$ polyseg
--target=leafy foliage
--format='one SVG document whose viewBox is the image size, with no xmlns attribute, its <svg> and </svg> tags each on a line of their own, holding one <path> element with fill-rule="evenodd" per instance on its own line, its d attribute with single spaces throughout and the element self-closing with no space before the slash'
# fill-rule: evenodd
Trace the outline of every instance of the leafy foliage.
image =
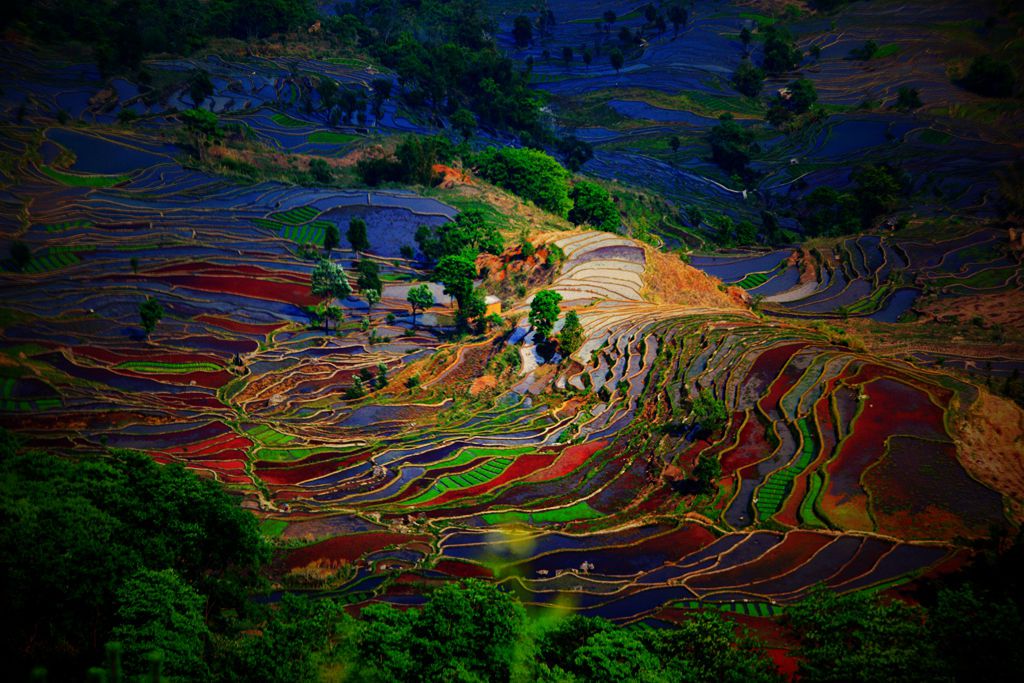
<svg viewBox="0 0 1024 683">
<path fill-rule="evenodd" d="M 165 312 L 163 307 L 158 300 L 153 297 L 147 297 L 139 306 L 139 314 L 143 328 L 147 336 L 154 331 L 157 324 L 162 318 Z"/>
<path fill-rule="evenodd" d="M 991 97 L 1009 97 L 1013 95 L 1016 83 L 1016 78 L 1012 67 L 1007 63 L 988 54 L 984 54 L 973 59 L 962 82 L 965 87 L 979 94 Z"/>
<path fill-rule="evenodd" d="M 693 402 L 691 412 L 692 419 L 701 426 L 703 430 L 709 433 L 717 432 L 723 428 L 728 420 L 728 412 L 724 401 L 715 397 L 710 388 L 704 388 Z"/>
<path fill-rule="evenodd" d="M 568 356 L 574 353 L 580 349 L 584 341 L 584 330 L 577 313 L 574 310 L 567 313 L 563 327 L 559 334 L 558 341 L 564 355 Z"/>
<path fill-rule="evenodd" d="M 748 59 L 744 59 L 737 68 L 732 77 L 732 82 L 737 91 L 749 97 L 757 97 L 760 93 L 763 87 L 764 79 L 765 75 L 763 70 L 755 65 Z"/>
<path fill-rule="evenodd" d="M 433 293 L 427 285 L 423 284 L 410 288 L 407 294 L 407 300 L 413 312 L 413 323 L 415 326 L 415 318 L 417 310 L 423 311 L 431 307 L 435 304 Z"/>
<path fill-rule="evenodd" d="M 735 121 L 731 114 L 726 113 L 719 118 L 720 122 L 709 131 L 708 138 L 712 153 L 712 159 L 727 173 L 745 175 L 748 171 L 747 167 L 753 153 L 753 144 L 754 136 L 752 132 Z"/>
<path fill-rule="evenodd" d="M 618 232 L 621 222 L 621 218 L 610 193 L 601 186 L 589 181 L 578 181 L 573 185 L 570 195 L 573 205 L 568 214 L 568 220 L 577 225 L 589 225 L 610 232 Z"/>
<path fill-rule="evenodd" d="M 534 297 L 531 303 L 529 318 L 529 322 L 541 337 L 547 338 L 559 316 L 559 307 L 562 297 L 559 293 L 552 290 L 540 290 Z"/>
<path fill-rule="evenodd" d="M 496 225 L 489 221 L 485 213 L 479 209 L 467 209 L 457 215 L 453 221 L 446 222 L 436 229 L 421 225 L 417 232 L 415 238 L 423 254 L 429 258 L 436 261 L 447 255 L 463 255 L 473 260 L 481 253 L 500 254 L 505 248 L 504 239 Z"/>
<path fill-rule="evenodd" d="M 568 172 L 553 158 L 541 151 L 529 149 L 489 147 L 477 156 L 474 164 L 478 173 L 491 182 L 533 202 L 538 206 L 565 218 L 572 205 L 569 197 Z"/>
<path fill-rule="evenodd" d="M 932 641 L 926 637 L 924 610 L 899 601 L 881 602 L 864 593 L 839 596 L 825 586 L 819 586 L 808 597 L 787 611 L 787 620 L 800 638 L 800 678 L 808 682 L 843 681 L 924 681 L 940 679 L 939 661 Z"/>
<path fill-rule="evenodd" d="M 359 252 L 367 250 L 370 246 L 367 234 L 367 225 L 364 219 L 360 217 L 354 217 L 350 219 L 346 234 L 346 238 L 354 251 Z"/>
<path fill-rule="evenodd" d="M 269 556 L 254 518 L 227 496 L 216 482 L 200 479 L 179 465 L 159 466 L 141 452 L 115 451 L 109 456 L 73 460 L 37 452 L 15 453 L 16 443 L 4 438 L 0 462 L 0 487 L 5 501 L 0 528 L 0 564 L 5 579 L 0 589 L 8 620 L 3 646 L 6 658 L 27 670 L 30 664 L 45 662 L 52 674 L 84 669 L 85 662 L 98 661 L 98 649 L 121 619 L 125 625 L 117 636 L 125 638 L 132 654 L 159 640 L 166 643 L 175 654 L 171 659 L 184 670 L 197 664 L 206 632 L 196 618 L 200 598 L 213 615 L 224 607 L 244 608 L 248 592 L 257 584 L 256 571 Z M 136 633 L 135 639 L 123 629 L 157 611 L 164 620 Z"/>
<path fill-rule="evenodd" d="M 792 36 L 786 29 L 774 24 L 765 29 L 764 55 L 762 65 L 765 71 L 774 77 L 798 67 L 802 58 L 800 51 L 794 44 Z"/>
</svg>

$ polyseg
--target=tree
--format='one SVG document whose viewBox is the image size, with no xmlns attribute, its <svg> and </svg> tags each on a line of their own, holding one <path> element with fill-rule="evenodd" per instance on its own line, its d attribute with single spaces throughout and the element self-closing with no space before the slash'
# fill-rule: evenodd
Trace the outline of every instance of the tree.
<svg viewBox="0 0 1024 683">
<path fill-rule="evenodd" d="M 368 305 L 368 315 L 372 313 L 373 306 L 380 302 L 382 294 L 380 290 L 370 288 L 372 289 L 364 289 L 363 293 Z"/>
<path fill-rule="evenodd" d="M 181 113 L 181 119 L 192 142 L 202 158 L 207 145 L 219 138 L 220 132 L 218 126 L 219 120 L 216 114 L 209 110 L 197 109 L 191 109 Z"/>
<path fill-rule="evenodd" d="M 162 318 L 164 314 L 164 309 L 158 300 L 153 297 L 147 297 L 144 301 L 139 304 L 139 312 L 142 325 L 147 337 L 154 331 L 157 324 Z"/>
<path fill-rule="evenodd" d="M 582 54 L 582 59 L 584 63 L 587 70 L 591 64 L 593 59 L 593 55 L 589 49 L 585 49 Z"/>
<path fill-rule="evenodd" d="M 617 21 L 617 16 L 615 12 L 611 10 L 606 10 L 603 14 L 604 23 L 609 27 Z"/>
<path fill-rule="evenodd" d="M 559 307 L 562 297 L 558 292 L 551 290 L 540 290 L 533 298 L 528 318 L 531 325 L 542 338 L 547 338 L 559 316 L 560 311 Z"/>
<path fill-rule="evenodd" d="M 309 161 L 309 170 L 315 182 L 321 184 L 330 184 L 333 180 L 333 172 L 331 168 L 323 158 L 315 157 Z"/>
<path fill-rule="evenodd" d="M 736 122 L 730 114 L 726 113 L 720 116 L 720 122 L 709 131 L 708 138 L 711 147 L 713 160 L 727 173 L 745 175 L 752 153 L 753 133 Z"/>
<path fill-rule="evenodd" d="M 748 48 L 752 40 L 752 34 L 749 28 L 745 27 L 740 30 L 739 36 L 740 40 L 744 47 L 744 48 Z"/>
<path fill-rule="evenodd" d="M 491 182 L 535 203 L 539 207 L 565 218 L 571 206 L 568 191 L 569 173 L 554 158 L 541 151 L 524 148 L 491 148 L 483 151 L 477 156 L 475 166 L 478 173 Z"/>
<path fill-rule="evenodd" d="M 320 259 L 312 271 L 311 280 L 311 290 L 313 295 L 323 299 L 325 308 L 330 306 L 334 299 L 341 299 L 351 295 L 351 288 L 348 282 L 343 269 L 332 261 L 325 259 Z M 324 315 L 325 334 L 328 330 L 328 316 Z"/>
<path fill-rule="evenodd" d="M 853 192 L 859 203 L 863 228 L 868 228 L 880 216 L 894 209 L 901 189 L 900 185 L 890 168 L 884 165 L 866 165 L 858 168 L 850 175 L 858 187 Z"/>
<path fill-rule="evenodd" d="M 718 480 L 721 476 L 722 472 L 721 462 L 717 456 L 713 454 L 702 454 L 693 470 L 693 476 L 697 483 L 702 493 L 709 493 L 714 491 Z"/>
<path fill-rule="evenodd" d="M 357 267 L 358 274 L 357 279 L 357 285 L 360 291 L 377 290 L 379 294 L 382 290 L 382 283 L 379 273 L 379 268 L 378 263 L 370 259 L 363 258 L 358 262 Z"/>
<path fill-rule="evenodd" d="M 340 243 L 340 231 L 336 224 L 332 223 L 328 223 L 325 227 L 323 241 L 323 247 L 329 257 L 333 249 L 338 247 Z"/>
<path fill-rule="evenodd" d="M 372 97 L 372 106 L 375 119 L 378 123 L 381 120 L 383 103 L 390 97 L 392 89 L 392 80 L 384 78 L 378 78 L 371 81 Z"/>
<path fill-rule="evenodd" d="M 865 61 L 872 59 L 878 51 L 879 47 L 876 41 L 872 40 L 867 40 L 863 45 L 850 51 L 850 58 Z"/>
<path fill-rule="evenodd" d="M 788 89 L 790 94 L 789 103 L 795 113 L 800 114 L 807 112 L 810 108 L 817 100 L 817 94 L 813 82 L 805 78 L 800 78 L 790 83 Z"/>
<path fill-rule="evenodd" d="M 192 100 L 194 108 L 199 109 L 204 101 L 214 93 L 214 86 L 208 72 L 201 69 L 196 69 L 192 74 L 188 83 L 189 95 Z"/>
<path fill-rule="evenodd" d="M 571 171 L 576 172 L 588 161 L 593 157 L 593 147 L 589 142 L 580 139 L 574 135 L 569 135 L 559 139 L 556 143 L 556 147 L 565 160 L 565 164 Z"/>
<path fill-rule="evenodd" d="M 984 54 L 973 59 L 966 75 L 961 82 L 966 88 L 984 96 L 995 97 L 1012 97 L 1015 88 L 1016 80 L 1013 70 L 1009 63 L 1000 60 L 988 54 Z"/>
<path fill-rule="evenodd" d="M 569 46 L 564 46 L 562 50 L 562 58 L 566 65 L 567 68 L 572 61 L 574 54 L 573 48 Z"/>
<path fill-rule="evenodd" d="M 757 97 L 760 93 L 763 86 L 764 78 L 764 71 L 756 66 L 748 59 L 744 59 L 737 68 L 732 78 L 732 82 L 737 91 L 749 97 Z"/>
<path fill-rule="evenodd" d="M 201 595 L 172 569 L 153 570 L 142 568 L 129 578 L 118 590 L 116 600 L 118 607 L 116 613 L 117 624 L 110 635 L 124 647 L 124 669 L 128 674 L 141 675 L 149 669 L 146 655 L 155 650 L 162 651 L 165 670 L 168 675 L 192 679 L 203 679 L 210 675 L 205 659 L 205 648 L 210 634 L 203 615 L 205 601 Z"/>
<path fill-rule="evenodd" d="M 438 262 L 434 272 L 435 279 L 444 286 L 444 293 L 454 298 L 461 309 L 466 305 L 473 290 L 473 283 L 477 275 L 476 267 L 474 261 L 463 254 L 443 256 Z"/>
<path fill-rule="evenodd" d="M 350 219 L 346 237 L 354 251 L 359 252 L 366 251 L 370 246 L 367 235 L 367 225 L 364 219 L 360 217 L 354 217 Z"/>
<path fill-rule="evenodd" d="M 525 624 L 525 610 L 511 594 L 495 584 L 477 580 L 467 580 L 456 584 L 446 584 L 432 593 L 430 600 L 417 617 L 413 633 L 423 651 L 424 680 L 451 680 L 452 664 L 458 662 L 466 672 L 475 676 L 464 676 L 460 680 L 509 680 Z"/>
<path fill-rule="evenodd" d="M 670 6 L 668 12 L 669 21 L 673 24 L 674 33 L 677 37 L 680 26 L 685 26 L 688 20 L 688 11 L 678 3 Z"/>
<path fill-rule="evenodd" d="M 589 224 L 596 228 L 610 232 L 618 232 L 621 222 L 621 218 L 609 192 L 595 183 L 587 181 L 578 181 L 573 186 L 570 196 L 573 202 L 573 206 L 568 215 L 568 220 L 577 225 Z"/>
<path fill-rule="evenodd" d="M 901 86 L 898 91 L 897 100 L 895 107 L 902 111 L 911 111 L 920 108 L 923 104 L 920 98 L 920 91 L 916 88 L 908 86 Z"/>
<path fill-rule="evenodd" d="M 415 287 L 410 288 L 407 294 L 407 300 L 412 309 L 413 321 L 413 325 L 416 326 L 416 317 L 417 309 L 423 311 L 435 305 L 434 297 L 430 288 L 426 284 L 422 284 Z"/>
<path fill-rule="evenodd" d="M 473 135 L 477 128 L 477 122 L 473 113 L 464 107 L 461 107 L 453 113 L 450 120 L 452 125 L 459 133 L 463 138 L 467 142 Z"/>
<path fill-rule="evenodd" d="M 258 570 L 269 558 L 269 549 L 259 531 L 255 518 L 215 481 L 203 479 L 180 465 L 159 465 L 144 453 L 114 450 L 100 457 L 76 452 L 72 458 L 44 452 L 18 452 L 17 443 L 0 437 L 0 476 L 7 505 L 0 531 L 0 555 L 3 559 L 4 582 L 0 583 L 0 597 L 8 619 L 0 648 L 15 672 L 33 663 L 46 662 L 52 680 L 78 680 L 87 665 L 100 660 L 99 646 L 111 638 L 119 607 L 124 618 L 136 615 L 140 624 L 148 612 L 162 615 L 154 628 L 167 626 L 171 631 L 140 631 L 128 624 L 119 635 L 131 650 L 131 629 L 143 637 L 165 632 L 183 646 L 205 637 L 202 625 L 194 619 L 194 592 L 202 597 L 200 613 L 220 614 L 223 609 L 248 610 L 250 593 L 259 583 Z M 158 591 L 155 585 L 135 586 L 141 571 L 172 572 L 181 581 L 167 580 L 172 589 Z M 189 646 L 173 650 L 187 654 L 196 651 Z M 143 575 L 141 584 L 152 583 Z"/>
<path fill-rule="evenodd" d="M 624 629 L 610 629 L 597 632 L 575 651 L 574 666 L 581 676 L 582 680 L 591 681 L 635 681 L 644 680 L 644 673 L 658 670 L 660 666 L 658 660 L 646 649 L 638 638 Z"/>
<path fill-rule="evenodd" d="M 681 145 L 680 137 L 673 135 L 669 141 L 669 145 L 673 152 L 674 153 L 678 152 Z"/>
<path fill-rule="evenodd" d="M 615 69 L 617 74 L 619 73 L 624 63 L 624 56 L 622 52 L 619 48 L 613 48 L 609 54 L 610 65 Z"/>
<path fill-rule="evenodd" d="M 570 356 L 580 349 L 585 339 L 585 334 L 584 329 L 579 319 L 578 314 L 574 311 L 570 311 L 566 315 L 562 330 L 560 332 L 558 338 L 559 345 L 565 356 Z"/>
<path fill-rule="evenodd" d="M 765 29 L 765 39 L 763 63 L 764 70 L 770 75 L 777 76 L 785 72 L 796 69 L 801 60 L 801 53 L 794 45 L 792 37 L 787 30 L 777 25 L 773 25 Z"/>
<path fill-rule="evenodd" d="M 11 244 L 10 251 L 10 255 L 15 268 L 20 271 L 25 269 L 32 260 L 32 254 L 28 245 L 24 241 L 16 240 Z"/>
<path fill-rule="evenodd" d="M 533 30 L 532 23 L 529 18 L 523 15 L 520 15 L 514 18 L 513 27 L 513 36 L 517 47 L 523 48 L 529 45 L 532 41 L 533 36 L 532 32 Z"/>
<path fill-rule="evenodd" d="M 710 388 L 704 388 L 693 402 L 691 410 L 691 416 L 694 422 L 700 425 L 703 432 L 712 434 L 724 428 L 728 420 L 728 413 L 724 401 L 716 398 Z"/>
<path fill-rule="evenodd" d="M 786 620 L 799 638 L 800 680 L 812 683 L 828 681 L 886 681 L 903 682 L 939 680 L 941 661 L 925 631 L 923 609 L 897 600 L 884 602 L 864 592 L 840 596 L 821 584 L 805 598 L 787 609 Z"/>
<path fill-rule="evenodd" d="M 436 261 L 446 255 L 462 254 L 473 261 L 480 253 L 501 254 L 504 248 L 504 239 L 496 225 L 488 219 L 485 213 L 478 209 L 467 209 L 456 216 L 454 220 L 443 224 L 436 229 L 421 225 L 417 230 L 415 238 L 425 256 Z"/>
</svg>

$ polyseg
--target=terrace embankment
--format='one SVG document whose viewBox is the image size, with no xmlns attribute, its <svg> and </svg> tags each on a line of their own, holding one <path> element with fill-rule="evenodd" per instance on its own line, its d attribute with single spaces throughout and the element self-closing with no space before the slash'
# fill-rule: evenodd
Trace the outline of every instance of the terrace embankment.
<svg viewBox="0 0 1024 683">
<path fill-rule="evenodd" d="M 978 398 L 956 426 L 960 460 L 971 475 L 988 486 L 1004 494 L 1008 516 L 1017 524 L 1024 522 L 1024 410 L 1012 402 L 982 390 Z"/>
</svg>

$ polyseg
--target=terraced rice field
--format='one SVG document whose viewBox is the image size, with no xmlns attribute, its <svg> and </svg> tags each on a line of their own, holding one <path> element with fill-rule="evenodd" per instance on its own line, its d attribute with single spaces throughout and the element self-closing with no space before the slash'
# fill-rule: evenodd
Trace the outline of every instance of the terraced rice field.
<svg viewBox="0 0 1024 683">
<path fill-rule="evenodd" d="M 5 148 L 22 170 L 3 190 L 0 230 L 27 243 L 33 257 L 25 268 L 0 271 L 0 423 L 22 433 L 33 447 L 87 451 L 112 447 L 142 450 L 161 462 L 177 462 L 227 484 L 260 519 L 266 534 L 291 541 L 281 563 L 296 573 L 313 564 L 344 570 L 338 593 L 353 604 L 400 595 L 409 582 L 481 576 L 502 582 L 533 607 L 554 605 L 627 623 L 702 604 L 749 616 L 769 617 L 822 581 L 838 591 L 885 590 L 939 569 L 967 553 L 964 540 L 983 537 L 1021 503 L 1011 484 L 980 476 L 963 452 L 957 429 L 979 397 L 975 385 L 904 361 L 873 357 L 793 321 L 843 315 L 894 322 L 914 305 L 910 292 L 939 288 L 952 293 L 1019 289 L 1020 275 L 986 230 L 951 242 L 868 236 L 840 240 L 809 279 L 788 264 L 789 250 L 693 258 L 693 266 L 764 299 L 767 319 L 713 291 L 702 304 L 654 303 L 649 247 L 626 237 L 596 231 L 548 236 L 567 256 L 550 285 L 579 316 L 586 334 L 581 349 L 560 363 L 541 356 L 526 318 L 530 295 L 510 305 L 518 327 L 466 345 L 451 341 L 444 323 L 454 312 L 443 298 L 414 325 L 404 295 L 409 285 L 430 280 L 417 259 L 397 258 L 421 224 L 438 225 L 457 214 L 452 206 L 410 192 L 303 188 L 268 182 L 248 185 L 184 167 L 143 132 L 88 136 L 92 156 L 116 158 L 124 168 L 105 175 L 42 162 L 44 145 L 85 144 L 38 137 L 31 125 L 10 123 Z M 715 91 L 707 77 L 721 77 L 720 55 L 738 62 L 735 12 L 700 14 L 686 31 L 708 33 L 699 43 L 660 35 L 625 71 L 645 93 L 619 101 L 616 115 L 662 116 L 655 90 L 680 89 L 689 116 L 670 123 L 699 129 L 723 109 L 754 118 L 758 107 Z M 201 63 L 219 79 L 213 109 L 276 149 L 306 154 L 362 134 L 353 126 L 329 127 L 324 112 L 304 113 L 298 103 L 310 85 L 290 75 L 288 60 L 227 61 L 211 56 Z M 352 216 L 366 218 L 372 258 L 389 284 L 363 330 L 366 303 L 356 296 L 338 302 L 344 318 L 328 333 L 312 315 L 311 270 L 296 245 L 319 245 L 329 224 L 344 229 Z M 630 151 L 627 147 L 599 149 L 587 171 L 703 195 L 712 205 L 744 207 L 742 194 L 682 163 Z M 548 63 L 537 66 L 541 87 L 559 96 L 609 89 L 621 77 L 605 66 L 582 73 Z M 28 121 L 60 108 L 73 119 L 109 126 L 117 115 L 55 85 L 28 108 Z M 491 392 L 469 391 L 489 360 L 511 346 L 520 356 L 521 372 Z M 827 121 L 799 141 L 806 154 L 849 159 L 837 121 Z M 687 421 L 692 403 L 705 390 L 724 402 L 729 421 L 710 436 Z M 592 10 L 579 3 L 553 3 L 566 38 L 593 31 Z M 313 61 L 313 66 L 346 84 L 365 84 L 378 75 L 362 63 Z M 182 90 L 158 106 L 129 98 L 118 107 L 140 107 L 156 128 L 190 103 Z M 45 64 L 29 58 L 0 78 L 3 93 L 23 92 L 25 79 L 44 78 Z M 723 465 L 712 494 L 693 491 L 689 475 L 703 456 Z M 388 132 L 429 132 L 389 102 L 378 124 Z M 359 399 L 345 396 L 361 373 L 377 378 L 382 366 L 389 385 Z M 138 305 L 151 295 L 166 313 L 148 336 L 139 325 Z M 886 130 L 908 137 L 900 120 L 856 123 L 884 142 Z M 332 255 L 352 277 L 356 253 L 341 247 Z M 151 60 L 153 70 L 192 69 L 195 62 Z M 424 382 L 406 391 L 420 371 Z"/>
</svg>

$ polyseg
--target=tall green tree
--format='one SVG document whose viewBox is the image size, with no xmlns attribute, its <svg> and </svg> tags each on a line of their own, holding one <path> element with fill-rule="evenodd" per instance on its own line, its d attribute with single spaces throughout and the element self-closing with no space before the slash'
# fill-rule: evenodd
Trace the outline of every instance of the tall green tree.
<svg viewBox="0 0 1024 683">
<path fill-rule="evenodd" d="M 328 223 L 324 230 L 323 247 L 327 253 L 328 258 L 329 258 L 333 249 L 338 247 L 340 243 L 340 231 L 336 224 L 332 223 Z"/>
<path fill-rule="evenodd" d="M 533 202 L 538 206 L 565 218 L 571 206 L 568 191 L 569 173 L 554 158 L 541 151 L 524 148 L 495 148 L 491 147 L 478 154 L 475 161 L 476 170 L 481 176 L 495 184 Z"/>
<path fill-rule="evenodd" d="M 413 321 L 413 325 L 416 326 L 416 317 L 417 309 L 423 311 L 433 306 L 435 302 L 433 294 L 430 288 L 425 283 L 417 286 L 410 288 L 407 294 L 407 300 L 412 309 Z"/>
<path fill-rule="evenodd" d="M 165 670 L 170 675 L 194 680 L 207 678 L 210 674 L 206 661 L 206 648 L 211 633 L 204 619 L 205 599 L 172 569 L 153 570 L 141 569 L 125 581 L 117 591 L 116 625 L 110 636 L 124 646 L 124 668 L 127 673 L 138 675 L 148 670 L 147 654 L 155 650 L 162 651 Z"/>
<path fill-rule="evenodd" d="M 569 311 L 566 315 L 564 325 L 558 336 L 559 345 L 562 351 L 564 356 L 570 356 L 580 349 L 585 339 L 584 329 L 579 319 L 578 314 L 574 311 Z"/>
<path fill-rule="evenodd" d="M 162 318 L 165 312 L 163 307 L 158 300 L 153 297 L 147 297 L 144 301 L 139 304 L 139 313 L 143 329 L 147 337 L 154 331 L 157 324 Z"/>
<path fill-rule="evenodd" d="M 354 251 L 361 252 L 368 250 L 370 246 L 367 234 L 367 225 L 364 219 L 360 217 L 352 217 L 349 222 L 346 237 Z"/>
<path fill-rule="evenodd" d="M 357 268 L 358 273 L 357 280 L 357 285 L 360 291 L 376 290 L 378 294 L 382 291 L 383 285 L 380 278 L 378 262 L 363 257 L 358 263 Z"/>
<path fill-rule="evenodd" d="M 613 48 L 609 54 L 609 60 L 612 67 L 616 72 L 618 74 L 623 66 L 625 61 L 623 53 L 619 48 Z"/>
<path fill-rule="evenodd" d="M 343 299 L 351 294 L 351 289 L 344 271 L 340 266 L 327 259 L 319 259 L 311 274 L 311 291 L 313 295 L 323 300 L 325 308 L 330 306 L 335 299 Z M 328 316 L 324 314 L 325 334 L 328 330 Z"/>
<path fill-rule="evenodd" d="M 588 181 L 576 181 L 569 196 L 574 204 L 568 215 L 568 220 L 577 225 L 590 225 L 601 230 L 612 232 L 618 232 L 621 224 L 621 217 L 609 192 L 598 184 Z"/>
<path fill-rule="evenodd" d="M 477 274 L 476 266 L 473 260 L 464 255 L 444 255 L 438 262 L 434 270 L 435 280 L 444 286 L 444 293 L 455 299 L 460 309 L 464 309 L 473 291 L 473 284 Z"/>
<path fill-rule="evenodd" d="M 532 300 L 528 318 L 531 325 L 540 337 L 547 338 L 559 316 L 560 311 L 559 304 L 562 300 L 562 296 L 558 292 L 551 290 L 539 290 Z"/>
</svg>

